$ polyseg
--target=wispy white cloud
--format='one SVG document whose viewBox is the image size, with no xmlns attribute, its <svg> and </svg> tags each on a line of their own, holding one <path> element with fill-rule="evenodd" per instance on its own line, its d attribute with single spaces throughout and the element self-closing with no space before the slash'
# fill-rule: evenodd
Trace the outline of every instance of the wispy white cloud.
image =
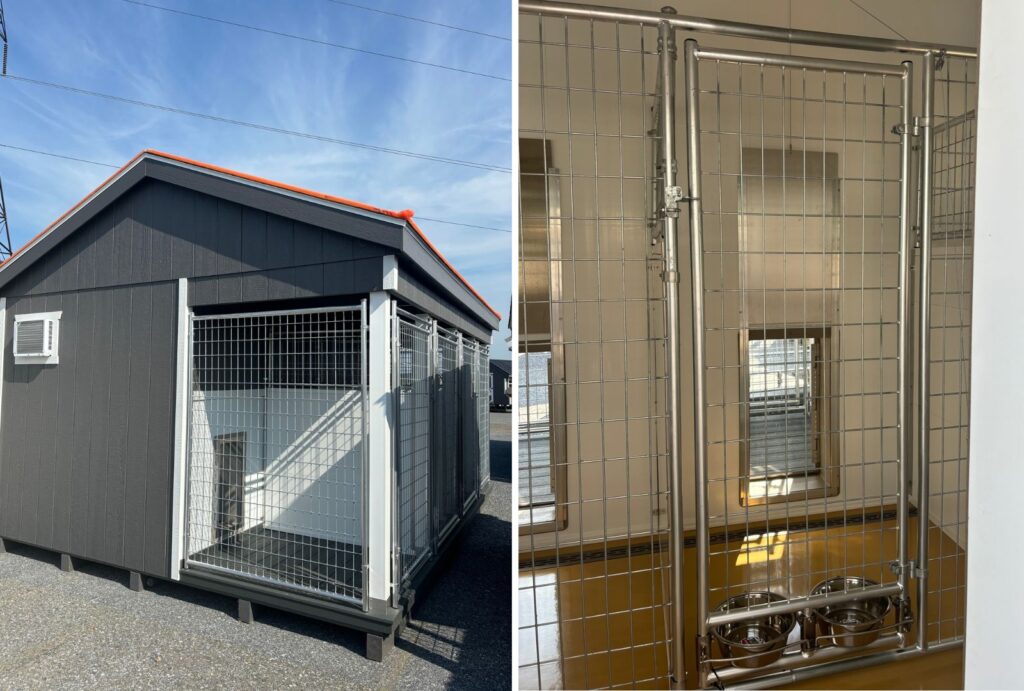
<svg viewBox="0 0 1024 691">
<path fill-rule="evenodd" d="M 110 0 L 103 2 L 5 0 L 11 42 L 11 72 L 144 100 L 293 129 L 443 156 L 509 166 L 511 84 L 258 34 Z M 6 81 L 0 81 L 0 141 L 119 164 L 144 147 L 160 148 L 385 206 L 414 208 L 419 215 L 508 228 L 510 201 L 509 174 L 421 161 L 257 131 Z M 347 8 L 322 0 L 250 2 L 246 0 L 154 0 L 169 6 L 328 40 L 498 74 L 511 74 L 510 44 Z M 0 166 L 17 243 L 27 239 L 110 173 L 108 169 L 0 150 Z M 512 235 L 422 222 L 436 244 L 493 305 L 505 312 L 510 290 L 508 253 Z M 510 7 L 501 0 L 467 3 L 451 1 L 419 4 L 417 11 L 431 18 L 510 34 Z M 403 11 L 399 0 L 388 0 L 381 7 Z"/>
</svg>

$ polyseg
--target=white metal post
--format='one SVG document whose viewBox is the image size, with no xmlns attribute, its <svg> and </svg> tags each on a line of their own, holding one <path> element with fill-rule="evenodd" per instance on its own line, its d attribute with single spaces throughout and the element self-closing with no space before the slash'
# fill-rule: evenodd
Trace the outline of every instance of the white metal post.
<svg viewBox="0 0 1024 691">
<path fill-rule="evenodd" d="M 392 584 L 391 557 L 393 546 L 392 513 L 394 414 L 391 384 L 392 380 L 391 299 L 387 292 L 370 293 L 368 306 L 369 318 L 369 348 L 368 375 L 369 391 L 367 415 L 367 484 L 365 496 L 367 503 L 367 543 L 363 547 L 369 567 L 368 589 L 370 598 L 384 600 L 390 597 Z"/>
<path fill-rule="evenodd" d="M 172 523 L 170 575 L 173 580 L 179 580 L 181 564 L 185 556 L 185 525 L 186 501 L 185 494 L 188 458 L 189 380 L 191 360 L 191 321 L 188 306 L 188 280 L 181 277 L 178 281 L 175 395 L 174 459 L 172 489 Z"/>
</svg>

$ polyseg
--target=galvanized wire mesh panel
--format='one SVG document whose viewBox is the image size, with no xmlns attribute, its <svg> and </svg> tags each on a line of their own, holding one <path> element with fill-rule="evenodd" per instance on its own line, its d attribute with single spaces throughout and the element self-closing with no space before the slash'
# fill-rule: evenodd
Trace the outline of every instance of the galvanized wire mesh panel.
<svg viewBox="0 0 1024 691">
<path fill-rule="evenodd" d="M 651 155 L 657 70 L 657 32 L 653 26 L 520 14 L 520 175 L 518 389 L 520 572 L 519 680 L 522 688 L 568 688 L 668 686 L 667 626 L 668 592 L 665 371 L 664 306 L 660 289 L 660 239 L 648 227 L 656 164 Z"/>
<path fill-rule="evenodd" d="M 768 590 L 784 600 L 809 596 L 818 582 L 843 575 L 882 584 L 894 582 L 907 527 L 900 509 L 900 481 L 908 467 L 902 456 L 901 344 L 906 344 L 904 254 L 906 190 L 903 186 L 904 140 L 894 126 L 905 125 L 905 76 L 901 67 L 866 66 L 782 58 L 699 49 L 697 58 L 702 239 L 704 378 L 706 451 L 704 532 L 701 604 L 711 615 L 731 597 Z M 720 645 L 707 647 L 712 660 L 728 654 Z M 799 640 L 790 639 L 789 651 L 799 664 Z M 895 634 L 896 617 L 888 617 L 883 630 Z M 817 646 L 835 645 L 830 638 L 818 636 Z"/>
<path fill-rule="evenodd" d="M 957 638 L 964 635 L 969 427 L 970 344 L 974 224 L 974 164 L 975 158 L 977 62 L 948 57 L 936 76 L 935 101 L 936 120 L 933 135 L 931 280 L 928 301 L 930 313 L 929 412 L 930 443 L 929 448 L 928 638 L 932 643 Z"/>
<path fill-rule="evenodd" d="M 189 440 L 186 535 L 187 565 L 224 571 L 285 588 L 299 589 L 346 600 L 363 602 L 365 405 L 364 324 L 360 308 L 337 309 L 244 315 L 195 317 L 192 322 L 192 381 Z"/>
<path fill-rule="evenodd" d="M 475 382 L 478 365 L 478 343 L 463 335 L 460 375 L 460 422 L 462 442 L 461 447 L 461 495 L 464 509 L 468 508 L 478 495 L 480 484 L 479 476 L 480 468 L 480 432 L 478 425 Z"/>
<path fill-rule="evenodd" d="M 451 529 L 461 512 L 458 471 L 460 460 L 459 425 L 460 376 L 459 367 L 459 333 L 438 327 L 437 332 L 436 372 L 432 402 L 435 462 L 432 477 L 435 481 L 436 532 L 440 539 Z"/>
<path fill-rule="evenodd" d="M 399 536 L 401 555 L 401 573 L 403 578 L 408 577 L 430 552 L 432 545 L 430 488 L 431 444 L 430 413 L 431 379 L 431 329 L 429 321 L 411 316 L 398 318 L 398 451 L 397 455 Z"/>
<path fill-rule="evenodd" d="M 475 371 L 476 406 L 477 424 L 479 436 L 478 442 L 479 446 L 479 471 L 480 487 L 483 488 L 490 479 L 490 393 L 489 346 L 480 343 L 478 350 Z"/>
</svg>

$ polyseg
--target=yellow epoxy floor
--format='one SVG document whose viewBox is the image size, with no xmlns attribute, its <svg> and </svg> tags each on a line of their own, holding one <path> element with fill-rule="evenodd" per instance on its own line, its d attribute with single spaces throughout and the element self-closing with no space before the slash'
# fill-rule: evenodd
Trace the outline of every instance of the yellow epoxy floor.
<svg viewBox="0 0 1024 691">
<path fill-rule="evenodd" d="M 664 688 L 668 685 L 665 594 L 669 589 L 668 555 L 664 553 L 635 555 L 520 571 L 519 594 L 520 688 Z M 896 522 L 888 521 L 815 530 L 753 534 L 744 539 L 712 545 L 708 576 L 712 584 L 711 605 L 752 587 L 763 589 L 765 584 L 780 594 L 805 594 L 820 580 L 846 572 L 884 582 L 895 580 L 887 561 L 897 550 Z M 830 677 L 822 677 L 793 688 L 959 688 L 962 684 L 962 661 L 959 650 Z M 933 525 L 930 535 L 930 641 L 961 633 L 964 607 L 964 554 L 948 536 Z M 688 634 L 696 630 L 695 549 L 686 549 L 685 576 L 688 588 L 685 616 Z M 687 670 L 695 670 L 694 645 L 687 645 Z M 916 520 L 911 520 L 910 531 L 916 530 Z"/>
</svg>

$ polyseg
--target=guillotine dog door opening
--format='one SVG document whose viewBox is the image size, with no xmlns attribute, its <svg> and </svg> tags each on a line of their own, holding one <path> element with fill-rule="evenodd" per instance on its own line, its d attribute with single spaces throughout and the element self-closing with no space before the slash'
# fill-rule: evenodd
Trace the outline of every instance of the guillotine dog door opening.
<svg viewBox="0 0 1024 691">
<path fill-rule="evenodd" d="M 298 589 L 357 603 L 364 602 L 364 474 L 366 391 L 364 316 L 361 307 L 229 315 L 194 316 L 192 320 L 192 378 L 188 460 L 187 567 L 221 571 L 291 589 Z"/>
</svg>

